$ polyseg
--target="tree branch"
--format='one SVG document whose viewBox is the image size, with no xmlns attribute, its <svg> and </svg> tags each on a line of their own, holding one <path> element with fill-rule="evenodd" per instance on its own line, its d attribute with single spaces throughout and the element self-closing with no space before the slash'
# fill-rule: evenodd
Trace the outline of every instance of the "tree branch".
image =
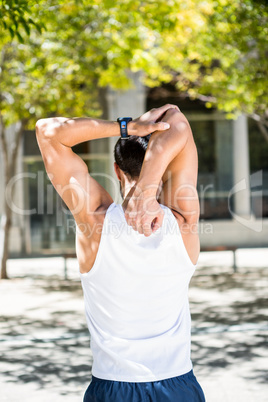
<svg viewBox="0 0 268 402">
<path fill-rule="evenodd" d="M 0 113 L 0 142 L 2 150 L 3 156 L 3 165 L 5 172 L 5 177 L 8 177 L 9 175 L 9 160 L 8 149 L 5 134 L 5 128 L 2 115 Z"/>
<path fill-rule="evenodd" d="M 257 123 L 258 127 L 262 134 L 265 140 L 268 142 L 268 130 L 266 126 L 260 121 L 257 121 Z"/>
<path fill-rule="evenodd" d="M 257 114 L 253 114 L 248 117 L 251 117 L 255 122 L 256 120 L 257 125 L 265 140 L 268 142 L 268 121 L 266 120 L 266 116 L 263 117 Z"/>
<path fill-rule="evenodd" d="M 11 177 L 14 175 L 15 171 L 17 158 L 19 147 L 21 142 L 22 136 L 26 123 L 24 120 L 20 122 L 20 124 L 19 128 L 16 132 L 15 135 L 14 144 L 15 144 L 11 152 Z"/>
</svg>

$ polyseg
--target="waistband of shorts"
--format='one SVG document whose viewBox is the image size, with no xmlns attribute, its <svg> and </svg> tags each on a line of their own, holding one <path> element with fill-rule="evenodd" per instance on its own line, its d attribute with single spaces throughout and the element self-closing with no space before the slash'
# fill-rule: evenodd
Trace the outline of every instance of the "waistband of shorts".
<svg viewBox="0 0 268 402">
<path fill-rule="evenodd" d="M 193 370 L 192 368 L 190 371 L 184 374 L 177 376 L 173 377 L 165 378 L 161 380 L 149 381 L 145 382 L 141 382 L 133 381 L 134 382 L 126 381 L 122 381 L 103 379 L 99 378 L 92 375 L 92 379 L 91 382 L 98 382 L 117 383 L 125 383 L 132 384 L 136 383 L 143 384 L 155 382 L 160 382 L 177 379 L 180 380 L 182 380 L 190 377 L 194 377 Z"/>
</svg>

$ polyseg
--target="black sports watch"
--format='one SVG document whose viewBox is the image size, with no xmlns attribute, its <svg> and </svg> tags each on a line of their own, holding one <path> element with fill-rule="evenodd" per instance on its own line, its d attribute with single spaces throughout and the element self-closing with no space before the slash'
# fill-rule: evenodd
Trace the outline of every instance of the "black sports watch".
<svg viewBox="0 0 268 402">
<path fill-rule="evenodd" d="M 127 139 L 131 136 L 128 135 L 127 128 L 127 124 L 133 119 L 130 117 L 119 117 L 117 120 L 120 126 L 120 131 L 121 139 Z"/>
</svg>

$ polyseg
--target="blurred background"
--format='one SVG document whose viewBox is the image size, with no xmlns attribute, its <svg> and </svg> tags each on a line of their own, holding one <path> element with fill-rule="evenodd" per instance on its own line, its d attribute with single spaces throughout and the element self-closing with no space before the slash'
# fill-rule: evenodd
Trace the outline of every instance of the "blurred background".
<svg viewBox="0 0 268 402">
<path fill-rule="evenodd" d="M 93 116 L 113 120 L 122 115 L 137 117 L 149 109 L 168 103 L 177 104 L 189 120 L 198 149 L 199 159 L 198 188 L 201 206 L 200 233 L 202 249 L 215 247 L 264 246 L 268 241 L 268 178 L 267 49 L 267 6 L 262 1 L 184 1 L 180 0 L 136 1 L 24 1 L 2 1 L 1 12 L 1 123 L 1 187 L 0 210 L 2 218 L 2 277 L 6 277 L 5 258 L 7 248 L 12 255 L 59 254 L 67 250 L 74 252 L 74 221 L 57 195 L 47 177 L 35 137 L 35 123 L 37 119 L 52 116 Z M 113 149 L 116 139 L 111 137 L 81 144 L 73 148 L 86 162 L 90 172 L 111 194 L 116 201 L 121 202 L 113 170 Z"/>
<path fill-rule="evenodd" d="M 220 302 L 221 283 L 233 290 L 240 286 L 240 280 L 253 286 L 246 289 L 253 298 L 246 311 L 256 311 L 264 306 L 265 295 L 258 296 L 259 304 L 253 296 L 256 282 L 263 289 L 267 276 L 268 218 L 268 74 L 268 8 L 265 0 L 156 0 L 152 1 L 130 0 L 79 0 L 52 1 L 2 0 L 0 7 L 0 173 L 0 259 L 2 279 L 37 278 L 41 275 L 51 275 L 59 292 L 72 290 L 77 277 L 71 275 L 73 264 L 66 260 L 75 256 L 75 226 L 73 218 L 55 191 L 46 174 L 35 136 L 35 122 L 40 118 L 55 116 L 86 116 L 114 120 L 121 116 L 137 117 L 149 109 L 168 103 L 176 104 L 189 120 L 197 146 L 199 158 L 198 188 L 201 212 L 199 229 L 202 249 L 199 276 L 191 286 L 208 290 L 215 286 L 213 303 Z M 113 149 L 116 139 L 108 138 L 83 143 L 73 148 L 87 163 L 90 173 L 109 191 L 116 202 L 120 202 L 119 190 L 113 171 Z M 4 334 L 24 334 L 25 328 L 13 333 L 8 324 L 7 299 L 2 300 Z M 2 295 L 8 296 L 13 288 L 7 281 L 1 281 Z M 258 316 L 254 314 L 248 317 L 250 323 L 257 321 L 263 325 L 264 315 Z M 240 401 L 226 395 L 224 399 L 210 399 L 214 401 Z M 201 317 L 205 310 L 201 310 L 194 317 Z M 211 326 L 216 316 L 211 314 Z M 28 292 L 36 286 L 29 285 Z"/>
</svg>

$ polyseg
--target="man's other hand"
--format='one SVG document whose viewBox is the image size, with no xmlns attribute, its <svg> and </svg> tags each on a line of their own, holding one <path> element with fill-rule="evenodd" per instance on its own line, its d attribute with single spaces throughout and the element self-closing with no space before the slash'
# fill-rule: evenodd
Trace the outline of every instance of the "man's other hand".
<svg viewBox="0 0 268 402">
<path fill-rule="evenodd" d="M 127 196 L 123 204 L 127 205 L 126 206 L 125 213 L 126 220 L 128 224 L 141 234 L 143 234 L 147 237 L 149 236 L 162 226 L 164 216 L 164 212 L 159 203 L 157 202 L 156 197 L 157 189 L 151 188 L 143 189 L 137 185 L 135 188 L 131 189 L 130 193 Z"/>
<path fill-rule="evenodd" d="M 169 123 L 160 121 L 163 116 L 166 112 L 166 111 L 170 109 L 174 109 L 179 110 L 178 106 L 170 104 L 167 104 L 161 107 L 152 109 L 133 121 L 129 122 L 128 127 L 128 131 L 129 135 L 133 135 L 143 137 L 156 131 L 164 131 L 170 128 Z"/>
</svg>

